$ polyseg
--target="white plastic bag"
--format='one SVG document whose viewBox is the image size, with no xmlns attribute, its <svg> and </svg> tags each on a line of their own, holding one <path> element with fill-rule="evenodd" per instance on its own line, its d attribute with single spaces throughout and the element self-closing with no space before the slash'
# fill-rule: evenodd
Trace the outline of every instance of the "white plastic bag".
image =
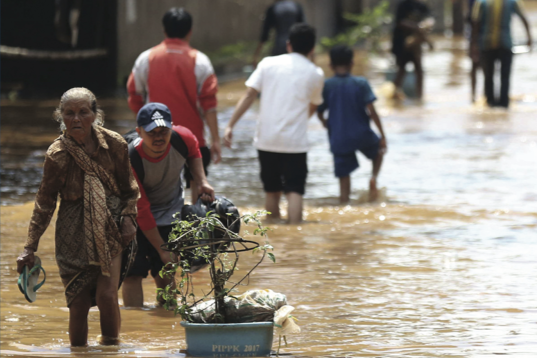
<svg viewBox="0 0 537 358">
<path fill-rule="evenodd" d="M 251 290 L 237 296 L 228 296 L 224 298 L 225 310 L 225 323 L 231 323 L 256 322 L 266 322 L 273 321 L 275 312 L 279 309 L 287 304 L 286 296 L 268 289 L 266 290 Z M 214 299 L 200 303 L 193 307 L 191 318 L 193 323 L 206 323 L 212 321 L 214 314 Z"/>
<path fill-rule="evenodd" d="M 286 305 L 276 311 L 274 315 L 274 323 L 275 329 L 277 334 L 281 336 L 285 336 L 289 334 L 296 334 L 301 332 L 300 327 L 295 323 L 296 318 L 294 318 L 290 313 L 294 310 L 294 306 Z"/>
</svg>

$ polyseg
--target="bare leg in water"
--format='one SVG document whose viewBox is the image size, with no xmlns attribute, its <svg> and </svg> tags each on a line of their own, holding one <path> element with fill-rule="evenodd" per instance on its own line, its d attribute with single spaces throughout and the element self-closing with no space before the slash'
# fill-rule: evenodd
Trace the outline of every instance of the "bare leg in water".
<svg viewBox="0 0 537 358">
<path fill-rule="evenodd" d="M 471 102 L 475 104 L 476 96 L 477 74 L 478 69 L 479 67 L 479 63 L 475 62 L 472 61 L 471 76 Z"/>
<path fill-rule="evenodd" d="M 349 203 L 350 199 L 351 182 L 350 177 L 351 176 L 344 176 L 346 177 L 341 177 L 339 178 L 340 184 L 340 202 L 341 204 L 345 204 Z"/>
<path fill-rule="evenodd" d="M 414 59 L 413 61 L 414 65 L 414 69 L 416 77 L 416 95 L 418 99 L 422 99 L 423 95 L 423 89 L 424 75 L 422 65 L 422 61 L 421 47 L 414 50 Z"/>
<path fill-rule="evenodd" d="M 383 151 L 379 151 L 378 155 L 376 157 L 373 161 L 373 171 L 372 176 L 370 180 L 369 187 L 369 198 L 370 202 L 372 202 L 378 199 L 378 192 L 377 183 L 376 181 L 383 161 L 383 157 L 384 155 Z"/>
<path fill-rule="evenodd" d="M 109 277 L 101 275 L 97 279 L 96 302 L 100 312 L 101 340 L 100 344 L 107 345 L 115 345 L 119 344 L 119 336 L 121 324 L 120 310 L 118 303 L 118 288 L 120 276 L 122 256 L 119 255 L 112 259 Z"/>
<path fill-rule="evenodd" d="M 268 219 L 273 220 L 279 220 L 281 217 L 279 205 L 280 204 L 281 192 L 266 192 L 265 210 L 271 213 L 267 216 Z"/>
<path fill-rule="evenodd" d="M 87 345 L 88 333 L 88 314 L 91 307 L 90 289 L 85 289 L 76 296 L 69 307 L 69 336 L 71 347 L 82 347 Z"/>
<path fill-rule="evenodd" d="M 395 90 L 393 96 L 394 99 L 403 99 L 402 92 L 402 86 L 406 73 L 405 64 L 398 64 L 398 68 L 396 76 L 394 82 Z"/>
<path fill-rule="evenodd" d="M 303 201 L 303 197 L 301 194 L 294 192 L 287 192 L 286 196 L 288 203 L 288 218 L 289 224 L 294 225 L 300 224 L 302 221 Z"/>
<path fill-rule="evenodd" d="M 107 345 L 114 344 L 118 344 L 121 318 L 118 302 L 118 288 L 121 264 L 121 255 L 119 255 L 112 260 L 109 277 L 100 275 L 97 280 L 97 286 L 96 299 L 100 314 L 100 319 L 102 340 L 101 344 Z M 77 295 L 69 307 L 69 335 L 71 346 L 86 346 L 88 335 L 88 314 L 91 307 L 91 295 L 88 287 Z"/>
</svg>

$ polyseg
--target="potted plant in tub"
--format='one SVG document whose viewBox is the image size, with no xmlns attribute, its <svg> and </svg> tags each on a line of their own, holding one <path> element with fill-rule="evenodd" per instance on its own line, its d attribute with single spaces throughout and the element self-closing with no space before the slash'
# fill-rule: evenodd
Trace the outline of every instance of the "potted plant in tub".
<svg viewBox="0 0 537 358">
<path fill-rule="evenodd" d="M 273 248 L 267 241 L 267 228 L 261 225 L 260 218 L 267 212 L 259 211 L 253 214 L 239 215 L 238 211 L 228 199 L 221 198 L 207 206 L 200 202 L 195 205 L 185 207 L 181 213 L 182 220 L 177 220 L 169 241 L 163 248 L 176 254 L 180 259 L 175 263 L 168 264 L 161 272 L 161 276 L 176 274 L 176 283 L 159 290 L 159 294 L 166 302 L 164 307 L 180 315 L 182 319 L 181 325 L 185 328 L 188 354 L 196 356 L 268 356 L 271 350 L 273 335 L 274 313 L 287 303 L 284 295 L 275 293 L 269 290 L 249 291 L 239 296 L 233 295 L 239 285 L 247 283 L 250 275 L 266 257 L 275 263 Z M 247 251 L 260 254 L 260 259 L 245 275 L 233 281 L 231 280 L 236 270 L 240 254 Z M 201 294 L 196 294 L 192 274 L 202 266 L 209 266 L 211 289 Z M 241 223 L 256 225 L 252 234 L 245 232 L 245 236 L 255 236 L 265 239 L 264 244 L 242 238 L 239 234 Z"/>
</svg>

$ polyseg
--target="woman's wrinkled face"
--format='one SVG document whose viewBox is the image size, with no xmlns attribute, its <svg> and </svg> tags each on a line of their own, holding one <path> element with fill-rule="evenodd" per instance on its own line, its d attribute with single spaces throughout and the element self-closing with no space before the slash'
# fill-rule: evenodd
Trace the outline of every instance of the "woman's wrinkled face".
<svg viewBox="0 0 537 358">
<path fill-rule="evenodd" d="M 67 134 L 77 140 L 82 140 L 91 135 L 91 127 L 96 118 L 96 114 L 92 110 L 89 101 L 85 99 L 70 99 L 64 103 L 61 113 L 66 129 Z"/>
</svg>

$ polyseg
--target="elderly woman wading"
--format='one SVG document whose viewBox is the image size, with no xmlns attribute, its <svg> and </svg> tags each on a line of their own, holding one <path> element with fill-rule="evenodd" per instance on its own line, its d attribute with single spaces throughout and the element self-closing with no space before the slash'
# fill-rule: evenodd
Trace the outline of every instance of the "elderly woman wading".
<svg viewBox="0 0 537 358">
<path fill-rule="evenodd" d="M 103 112 L 97 109 L 96 98 L 92 92 L 84 88 L 73 88 L 64 93 L 53 117 L 61 123 L 63 134 L 53 142 L 46 153 L 42 183 L 36 196 L 34 211 L 30 222 L 28 238 L 24 251 L 17 260 L 17 268 L 20 273 L 25 265 L 32 267 L 40 238 L 49 224 L 56 206 L 58 194 L 61 198 L 55 233 L 56 258 L 61 278 L 64 285 L 67 304 L 69 308 L 69 333 L 71 346 L 85 346 L 88 340 L 88 310 L 96 304 L 99 309 L 103 344 L 117 344 L 119 338 L 120 318 L 118 299 L 122 261 L 122 253 L 134 238 L 135 232 L 136 203 L 139 196 L 139 191 L 131 170 L 126 143 L 119 134 L 102 128 Z"/>
</svg>

